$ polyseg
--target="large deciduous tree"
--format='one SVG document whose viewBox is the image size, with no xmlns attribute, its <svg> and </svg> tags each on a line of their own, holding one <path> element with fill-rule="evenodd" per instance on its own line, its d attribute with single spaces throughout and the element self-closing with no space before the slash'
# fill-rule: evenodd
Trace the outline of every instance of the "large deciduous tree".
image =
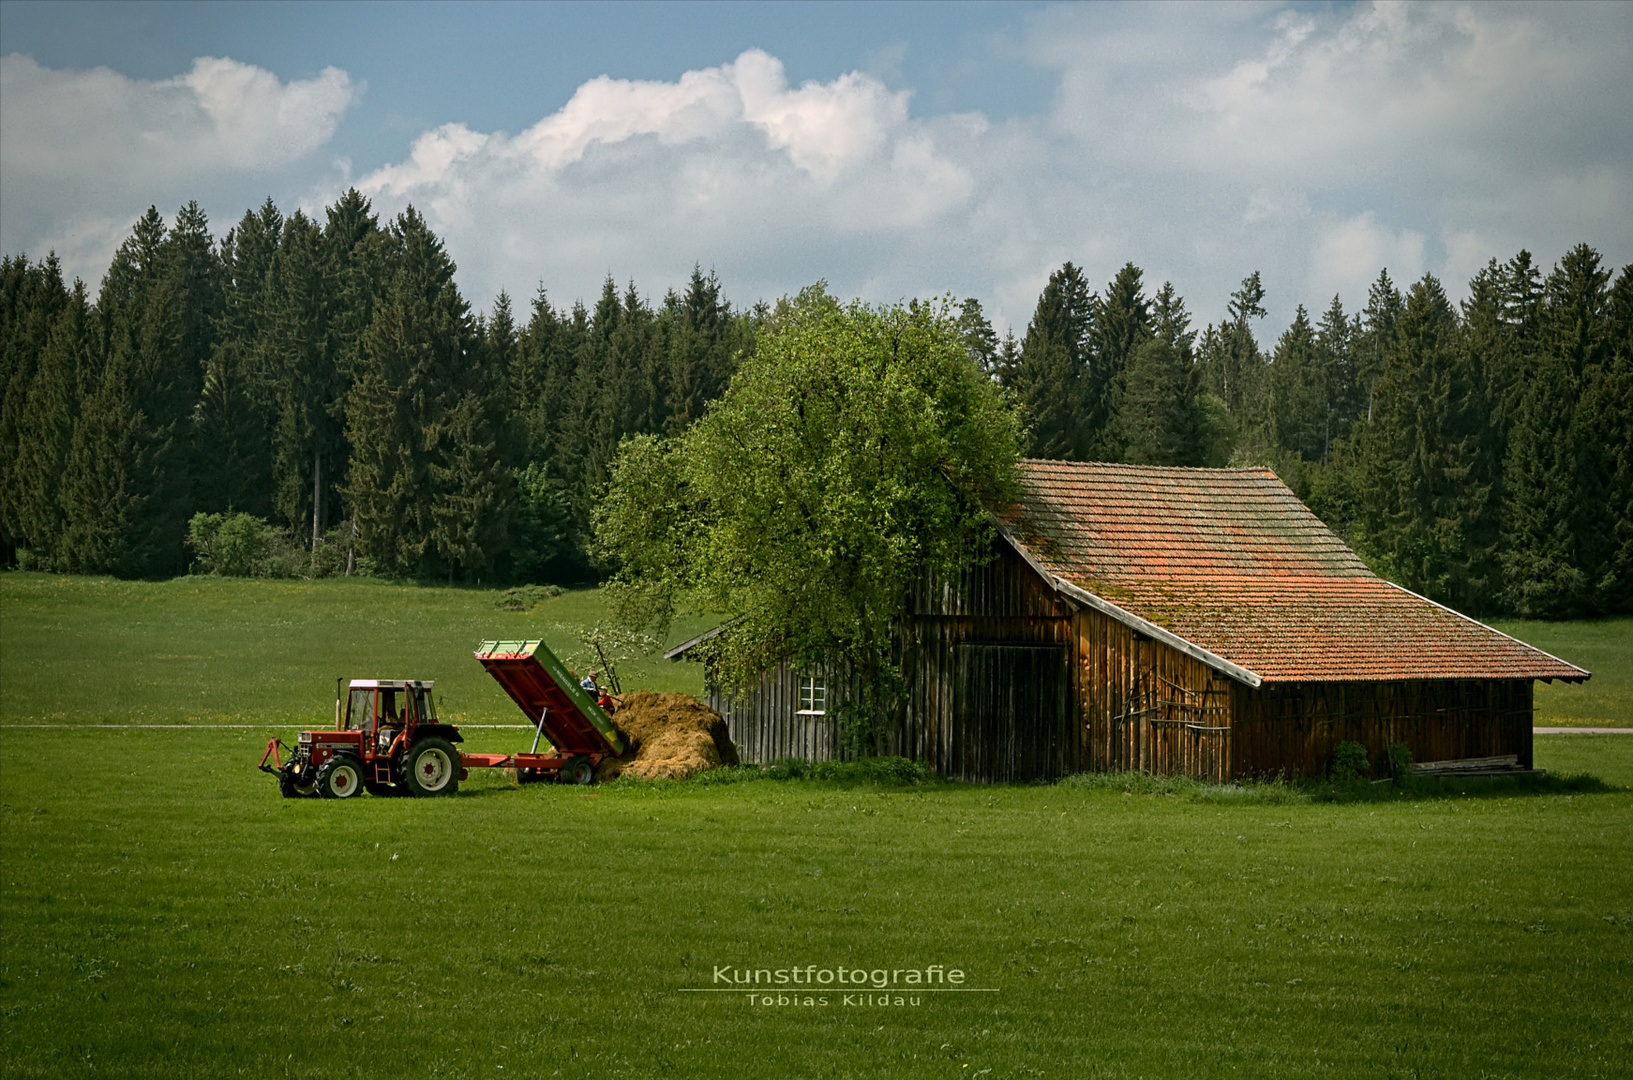
<svg viewBox="0 0 1633 1080">
<path fill-rule="evenodd" d="M 764 668 L 787 657 L 800 664 L 838 664 L 854 678 L 853 734 L 870 730 L 888 715 L 900 679 L 891 638 L 913 582 L 927 570 L 952 575 L 980 557 L 991 534 L 985 508 L 1012 499 L 1021 434 L 1012 405 L 972 358 L 956 307 L 942 303 L 875 308 L 856 303 L 843 307 L 817 285 L 780 307 L 719 403 L 677 438 L 641 437 L 625 442 L 597 521 L 598 547 L 619 565 L 617 580 L 662 617 L 683 593 L 703 607 L 736 618 L 720 641 L 716 672 L 730 685 L 744 685 Z"/>
</svg>

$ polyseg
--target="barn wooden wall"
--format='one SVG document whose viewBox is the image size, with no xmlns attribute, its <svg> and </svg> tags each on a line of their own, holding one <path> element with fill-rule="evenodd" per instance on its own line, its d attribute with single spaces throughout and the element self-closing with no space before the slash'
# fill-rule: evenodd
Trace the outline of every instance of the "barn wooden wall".
<svg viewBox="0 0 1633 1080">
<path fill-rule="evenodd" d="M 729 735 L 737 747 L 740 759 L 743 763 L 764 764 L 788 757 L 817 761 L 838 759 L 841 755 L 837 724 L 829 718 L 846 688 L 830 677 L 828 685 L 828 717 L 798 715 L 799 673 L 785 660 L 776 667 L 763 672 L 751 694 L 732 696 L 713 686 L 709 691 L 709 705 L 726 719 Z"/>
<path fill-rule="evenodd" d="M 1270 684 L 1253 689 L 1094 610 L 1076 610 L 1050 589 L 1007 543 L 999 542 L 994 559 L 949 581 L 928 576 L 918 584 L 900 642 L 906 693 L 898 722 L 880 737 L 879 751 L 923 761 L 943 776 L 974 781 L 1020 782 L 1053 779 L 1078 771 L 1142 770 L 1219 782 L 1250 777 L 1317 775 L 1327 768 L 1337 742 L 1353 739 L 1366 747 L 1375 764 L 1384 761 L 1388 744 L 1405 741 L 1419 762 L 1516 754 L 1523 766 L 1531 766 L 1532 684 L 1530 680 L 1462 680 Z M 733 699 L 711 688 L 709 704 L 723 714 L 744 762 L 763 763 L 790 756 L 824 761 L 841 757 L 838 724 L 830 718 L 797 716 L 798 674 L 786 663 L 763 673 L 754 692 Z M 844 681 L 829 674 L 828 715 L 847 693 Z"/>
<path fill-rule="evenodd" d="M 1405 741 L 1419 762 L 1515 754 L 1526 769 L 1532 766 L 1533 682 L 1522 679 L 1500 680 L 1412 680 L 1339 683 L 1271 683 L 1256 689 L 1238 685 L 1233 702 L 1233 776 L 1318 775 L 1329 765 L 1335 744 L 1349 739 L 1366 746 L 1375 768 L 1386 759 L 1388 745 Z"/>
<path fill-rule="evenodd" d="M 912 615 L 902 635 L 905 702 L 899 727 L 884 740 L 883 751 L 924 761 L 942 775 L 965 780 L 1013 782 L 1056 778 L 1082 769 L 1077 734 L 1070 610 L 1007 544 L 1000 544 L 993 560 L 950 580 L 929 576 L 919 584 L 912 601 Z"/>
<path fill-rule="evenodd" d="M 1075 618 L 1084 768 L 1093 771 L 1141 770 L 1158 774 L 1183 774 L 1220 783 L 1231 775 L 1231 680 L 1196 659 L 1145 636 L 1097 611 L 1083 610 Z"/>
</svg>

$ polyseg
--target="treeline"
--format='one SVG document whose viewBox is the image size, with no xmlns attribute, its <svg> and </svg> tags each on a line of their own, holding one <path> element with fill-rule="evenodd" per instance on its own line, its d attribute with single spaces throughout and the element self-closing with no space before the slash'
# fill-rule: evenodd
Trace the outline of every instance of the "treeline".
<svg viewBox="0 0 1633 1080">
<path fill-rule="evenodd" d="M 1592 249 L 1581 244 L 1544 276 L 1525 251 L 1503 264 L 1493 260 L 1470 283 L 1468 299 L 1454 306 L 1435 277 L 1426 275 L 1403 292 L 1383 271 L 1371 288 L 1365 310 L 1349 315 L 1337 297 L 1316 320 L 1302 307 L 1271 348 L 1260 346 L 1254 331 L 1266 295 L 1256 272 L 1232 296 L 1224 319 L 1195 333 L 1183 302 L 1168 283 L 1147 297 L 1139 268 L 1129 263 L 1097 294 L 1070 262 L 1050 277 L 1023 340 L 997 341 L 974 302 L 965 303 L 965 331 L 972 350 L 1017 395 L 1029 421 L 1033 456 L 1181 465 L 1268 465 L 1389 579 L 1463 611 L 1557 617 L 1633 611 L 1633 266 L 1613 277 Z"/>
<path fill-rule="evenodd" d="M 684 293 L 669 292 L 659 308 L 608 280 L 594 308 L 555 308 L 541 290 L 521 321 L 503 293 L 490 314 L 474 315 L 453 282 L 455 267 L 438 238 L 412 209 L 383 226 L 363 196 L 352 190 L 315 221 L 299 211 L 285 218 L 269 199 L 216 242 L 197 204 L 187 205 L 170 226 L 151 208 L 120 247 L 94 300 L 82 283 L 65 284 L 55 258 L 7 257 L 1 265 L 0 540 L 7 562 L 70 571 L 156 577 L 186 572 L 197 554 L 186 542 L 194 515 L 240 514 L 270 520 L 309 558 L 309 572 L 361 572 L 450 579 L 572 580 L 592 573 L 585 557 L 591 502 L 624 435 L 682 429 L 721 391 L 754 335 L 755 316 L 732 311 L 714 277 L 695 271 Z"/>
<path fill-rule="evenodd" d="M 587 555 L 593 508 L 624 436 L 683 431 L 723 389 L 773 312 L 762 304 L 736 311 L 701 270 L 655 305 L 609 278 L 594 306 L 555 307 L 541 291 L 521 316 L 503 293 L 490 313 L 474 314 L 453 283 L 454 262 L 413 209 L 383 225 L 355 190 L 314 219 L 264 203 L 216 242 L 195 204 L 168 225 L 151 209 L 119 250 L 96 296 L 63 281 L 56 261 L 8 257 L 0 266 L 0 554 L 9 564 L 154 577 L 186 572 L 203 554 L 200 537 L 252 536 L 213 515 L 188 534 L 194 515 L 240 514 L 271 523 L 290 549 L 263 563 L 315 573 L 356 571 L 425 578 L 534 582 L 583 580 L 597 573 Z M 1402 291 L 1384 271 L 1353 315 L 1336 299 L 1316 318 L 1302 308 L 1272 345 L 1255 336 L 1266 297 L 1257 272 L 1243 281 L 1220 320 L 1199 330 L 1171 283 L 1150 293 L 1132 262 L 1097 292 L 1070 262 L 1051 275 L 1023 337 L 997 336 L 974 299 L 963 302 L 961 326 L 970 352 L 1018 401 L 1034 456 L 1183 465 L 1269 465 L 1387 577 L 1461 610 L 1562 617 L 1633 609 L 1633 267 L 1615 275 L 1583 244 L 1545 274 L 1525 252 L 1481 270 L 1458 306 L 1429 275 Z"/>
</svg>

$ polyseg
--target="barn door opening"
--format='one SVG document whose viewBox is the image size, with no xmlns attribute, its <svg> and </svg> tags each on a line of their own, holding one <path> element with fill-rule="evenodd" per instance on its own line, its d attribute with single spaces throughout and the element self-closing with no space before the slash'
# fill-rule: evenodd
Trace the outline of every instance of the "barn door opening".
<svg viewBox="0 0 1633 1080">
<path fill-rule="evenodd" d="M 1066 646 L 971 644 L 960 644 L 954 651 L 954 682 L 950 774 L 961 779 L 988 781 L 1022 781 L 1057 778 L 1067 772 L 1067 748 L 1074 732 L 1069 715 L 1070 671 Z"/>
</svg>

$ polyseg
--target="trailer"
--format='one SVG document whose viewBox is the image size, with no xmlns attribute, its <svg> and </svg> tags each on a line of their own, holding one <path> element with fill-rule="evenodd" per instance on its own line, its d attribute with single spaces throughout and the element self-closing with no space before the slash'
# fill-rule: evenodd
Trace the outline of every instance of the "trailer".
<svg viewBox="0 0 1633 1080">
<path fill-rule="evenodd" d="M 474 767 L 516 768 L 519 781 L 556 779 L 570 783 L 586 784 L 592 782 L 596 769 L 606 757 L 623 754 L 628 747 L 609 716 L 571 676 L 559 659 L 540 641 L 483 641 L 474 655 L 536 726 L 531 752 L 522 755 L 466 754 L 463 759 Z M 548 740 L 555 752 L 537 753 L 541 738 Z"/>
<path fill-rule="evenodd" d="M 586 692 L 542 641 L 483 641 L 474 654 L 535 725 L 531 751 L 514 754 L 463 753 L 455 746 L 464 740 L 456 726 L 439 721 L 431 692 L 435 682 L 427 680 L 337 680 L 334 729 L 301 731 L 293 749 L 277 738 L 269 741 L 258 768 L 277 777 L 284 797 L 348 798 L 364 790 L 372 794 L 429 796 L 455 793 L 470 768 L 514 768 L 522 781 L 551 780 L 589 784 L 603 759 L 624 753 L 627 745 L 607 714 Z M 549 740 L 549 749 L 540 753 L 540 740 Z"/>
</svg>

